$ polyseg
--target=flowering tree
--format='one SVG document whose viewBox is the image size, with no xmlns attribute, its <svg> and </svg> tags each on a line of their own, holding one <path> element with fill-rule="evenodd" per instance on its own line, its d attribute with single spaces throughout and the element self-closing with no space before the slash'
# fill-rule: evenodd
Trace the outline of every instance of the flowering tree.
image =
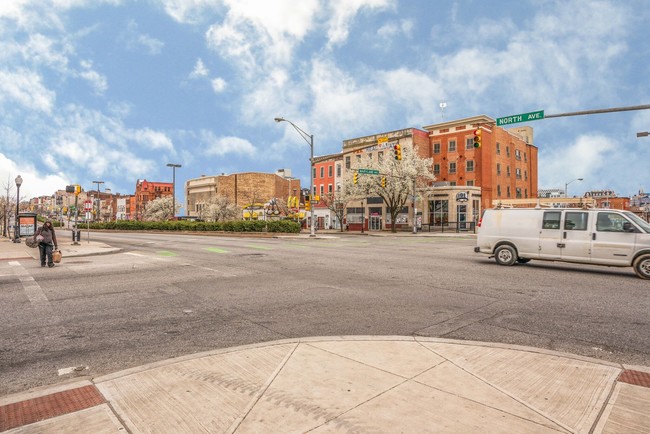
<svg viewBox="0 0 650 434">
<path fill-rule="evenodd" d="M 349 202 L 357 199 L 356 192 L 353 188 L 349 188 L 353 181 L 346 179 L 346 180 L 339 191 L 328 193 L 321 197 L 321 203 L 325 204 L 330 211 L 336 216 L 338 220 L 342 223 L 344 219 Z M 344 231 L 343 225 L 341 223 L 340 231 Z"/>
<path fill-rule="evenodd" d="M 395 222 L 398 215 L 409 200 L 418 193 L 426 197 L 431 190 L 432 182 L 436 179 L 433 173 L 433 162 L 432 158 L 424 159 L 420 158 L 412 148 L 402 148 L 402 160 L 395 160 L 391 152 L 389 156 L 385 156 L 381 159 L 372 159 L 366 156 L 357 161 L 356 166 L 352 167 L 353 171 L 361 168 L 380 171 L 378 175 L 359 174 L 357 185 L 350 181 L 354 175 L 350 175 L 346 182 L 350 189 L 350 194 L 356 196 L 357 200 L 363 198 L 377 196 L 382 198 L 391 217 L 392 226 L 391 231 L 396 232 Z"/>
<path fill-rule="evenodd" d="M 212 221 L 216 222 L 220 221 L 235 220 L 241 219 L 242 215 L 242 209 L 239 207 L 227 197 L 218 195 L 200 204 L 202 205 L 199 212 L 199 218 L 206 221 Z"/>
<path fill-rule="evenodd" d="M 148 202 L 144 211 L 142 219 L 145 221 L 164 221 L 172 219 L 175 214 L 172 210 L 173 204 L 173 199 L 170 195 L 165 197 L 161 197 Z M 180 204 L 176 204 L 176 212 L 178 212 L 180 208 Z"/>
</svg>

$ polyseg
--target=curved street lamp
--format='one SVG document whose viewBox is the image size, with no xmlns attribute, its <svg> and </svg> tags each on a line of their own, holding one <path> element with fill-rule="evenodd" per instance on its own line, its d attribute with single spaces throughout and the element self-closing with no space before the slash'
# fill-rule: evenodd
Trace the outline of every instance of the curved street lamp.
<svg viewBox="0 0 650 434">
<path fill-rule="evenodd" d="M 314 152 L 314 148 L 313 135 L 309 134 L 297 126 L 289 120 L 285 119 L 281 117 L 277 117 L 273 119 L 278 122 L 287 122 L 293 126 L 294 128 L 301 136 L 310 146 L 310 170 L 309 174 L 310 178 L 310 199 L 314 195 L 313 180 Z M 311 217 L 310 228 L 310 237 L 315 237 L 315 228 L 314 207 L 310 205 L 310 213 Z"/>
<path fill-rule="evenodd" d="M 21 184 L 22 186 L 23 180 L 19 174 L 15 179 L 15 183 L 17 188 L 16 206 L 15 227 L 14 233 L 15 237 L 14 243 L 20 243 L 20 230 L 19 213 L 20 193 L 19 195 L 20 189 Z"/>
<path fill-rule="evenodd" d="M 568 197 L 568 185 L 575 181 L 583 181 L 583 178 L 577 178 L 565 183 L 565 197 L 569 198 Z"/>
</svg>

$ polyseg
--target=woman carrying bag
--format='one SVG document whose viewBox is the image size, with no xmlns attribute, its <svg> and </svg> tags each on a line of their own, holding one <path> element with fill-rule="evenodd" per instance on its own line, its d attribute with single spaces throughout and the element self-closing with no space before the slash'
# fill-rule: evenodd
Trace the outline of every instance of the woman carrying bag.
<svg viewBox="0 0 650 434">
<path fill-rule="evenodd" d="M 54 267 L 54 264 L 52 255 L 53 249 L 58 251 L 58 245 L 54 229 L 51 221 L 47 220 L 41 227 L 39 227 L 34 235 L 35 240 L 38 241 L 38 244 L 40 256 L 41 267 L 45 267 L 47 258 L 47 264 L 49 268 Z"/>
</svg>

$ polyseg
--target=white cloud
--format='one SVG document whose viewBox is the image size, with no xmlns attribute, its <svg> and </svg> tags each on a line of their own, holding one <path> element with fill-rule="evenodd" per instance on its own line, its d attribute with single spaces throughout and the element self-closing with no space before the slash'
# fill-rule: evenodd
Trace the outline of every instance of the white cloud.
<svg viewBox="0 0 650 434">
<path fill-rule="evenodd" d="M 0 187 L 3 194 L 7 194 L 5 188 L 9 188 L 10 195 L 15 197 L 16 192 L 15 179 L 19 174 L 23 180 L 20 190 L 21 201 L 34 197 L 41 196 L 51 196 L 55 190 L 65 187 L 69 182 L 64 173 L 45 174 L 41 173 L 30 164 L 18 163 L 8 157 L 4 154 L 0 152 Z"/>
<path fill-rule="evenodd" d="M 163 6 L 166 13 L 179 23 L 190 24 L 197 24 L 206 20 L 207 11 L 220 9 L 223 2 L 220 0 L 162 0 Z"/>
<path fill-rule="evenodd" d="M 202 60 L 202 59 L 198 58 L 196 63 L 192 72 L 190 73 L 189 78 L 192 79 L 206 78 L 209 74 L 209 71 Z"/>
<path fill-rule="evenodd" d="M 80 63 L 82 70 L 78 72 L 78 76 L 89 82 L 93 88 L 95 93 L 100 95 L 105 93 L 108 87 L 107 80 L 105 76 L 92 69 L 92 62 L 87 60 Z"/>
<path fill-rule="evenodd" d="M 539 156 L 540 179 L 539 188 L 564 188 L 565 183 L 577 178 L 584 178 L 580 190 L 604 188 L 613 181 L 613 176 L 625 176 L 625 159 L 621 159 L 621 154 L 616 151 L 620 148 L 620 143 L 608 136 L 597 134 L 580 135 L 571 143 L 558 144 L 548 150 L 540 149 Z M 630 177 L 635 176 L 629 173 Z"/>
<path fill-rule="evenodd" d="M 248 140 L 233 136 L 217 137 L 210 131 L 204 130 L 201 133 L 201 140 L 206 146 L 205 154 L 210 155 L 223 156 L 229 154 L 236 154 L 250 156 L 256 155 L 256 149 Z"/>
<path fill-rule="evenodd" d="M 127 48 L 133 51 L 139 51 L 142 47 L 146 53 L 150 55 L 155 55 L 160 54 L 165 44 L 161 41 L 147 34 L 144 34 L 139 31 L 137 23 L 132 19 L 127 25 L 127 29 L 123 35 Z"/>
<path fill-rule="evenodd" d="M 220 93 L 224 91 L 226 87 L 226 83 L 224 79 L 220 78 L 215 78 L 211 80 L 211 82 L 212 88 L 215 93 Z"/>
<path fill-rule="evenodd" d="M 383 10 L 396 6 L 395 0 L 332 0 L 329 4 L 329 11 L 330 18 L 327 23 L 329 43 L 330 46 L 339 45 L 346 41 L 349 33 L 349 28 L 354 17 L 358 14 L 360 10 L 365 9 Z"/>
<path fill-rule="evenodd" d="M 0 70 L 0 103 L 16 103 L 28 109 L 50 113 L 53 107 L 55 99 L 55 93 L 47 89 L 42 82 L 42 77 L 38 74 L 25 68 L 21 68 L 13 72 L 4 71 Z"/>
</svg>

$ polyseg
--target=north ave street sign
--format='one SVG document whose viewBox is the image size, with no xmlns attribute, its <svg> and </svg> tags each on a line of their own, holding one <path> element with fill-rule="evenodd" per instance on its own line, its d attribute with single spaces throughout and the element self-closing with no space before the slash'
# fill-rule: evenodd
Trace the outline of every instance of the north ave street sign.
<svg viewBox="0 0 650 434">
<path fill-rule="evenodd" d="M 378 175 L 379 173 L 379 171 L 378 170 L 370 169 L 358 169 L 358 173 L 361 174 L 365 174 Z"/>
<path fill-rule="evenodd" d="M 496 121 L 496 125 L 499 126 L 508 125 L 513 123 L 517 123 L 530 121 L 542 119 L 544 118 L 544 109 L 539 111 L 533 112 L 514 115 L 505 117 L 497 118 Z"/>
</svg>

